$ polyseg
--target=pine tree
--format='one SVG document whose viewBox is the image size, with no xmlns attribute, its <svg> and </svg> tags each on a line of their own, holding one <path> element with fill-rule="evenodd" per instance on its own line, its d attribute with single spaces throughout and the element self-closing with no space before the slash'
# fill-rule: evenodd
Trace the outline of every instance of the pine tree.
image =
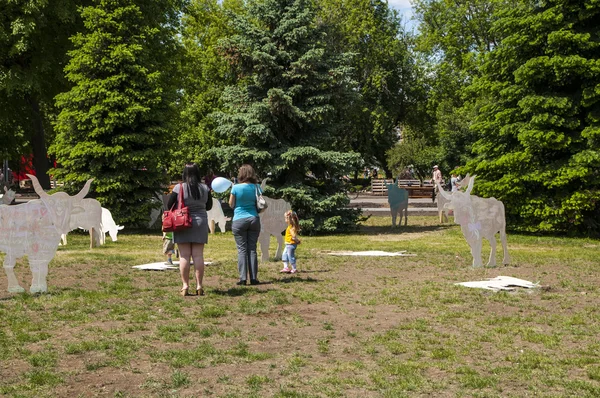
<svg viewBox="0 0 600 398">
<path fill-rule="evenodd" d="M 52 149 L 59 163 L 58 178 L 66 182 L 81 182 L 91 177 L 95 178 L 92 195 L 111 211 L 119 223 L 139 223 L 147 219 L 155 194 L 166 181 L 163 165 L 169 154 L 170 133 L 169 128 L 175 89 L 170 79 L 178 71 L 175 62 L 177 49 L 173 41 L 173 35 L 165 21 L 169 14 L 168 2 L 150 0 L 143 13 L 138 2 L 130 0 L 98 0 L 95 5 L 81 9 L 86 29 L 72 38 L 75 48 L 70 54 L 71 58 L 66 70 L 67 77 L 75 86 L 69 91 L 57 96 L 57 105 L 61 111 L 56 126 L 58 133 Z"/>
<path fill-rule="evenodd" d="M 478 156 L 468 167 L 479 176 L 475 186 L 477 191 L 487 196 L 494 196 L 504 201 L 509 220 L 513 226 L 544 231 L 563 231 L 596 235 L 600 233 L 600 90 L 600 37 L 598 33 L 597 22 L 600 17 L 600 3 L 589 1 L 549 0 L 510 10 L 501 16 L 496 27 L 504 38 L 496 49 L 492 51 L 483 68 L 484 77 L 477 84 L 479 88 L 481 114 L 475 127 L 483 136 L 475 147 Z"/>
<path fill-rule="evenodd" d="M 222 97 L 225 111 L 215 114 L 218 135 L 229 140 L 229 145 L 213 149 L 214 162 L 224 171 L 234 172 L 239 165 L 246 162 L 252 163 L 263 178 L 270 174 L 269 185 L 278 189 L 268 195 L 281 196 L 292 203 L 293 208 L 298 211 L 305 233 L 314 233 L 355 228 L 359 212 L 344 208 L 350 202 L 339 177 L 353 170 L 359 160 L 359 156 L 336 146 L 344 132 L 341 128 L 346 105 L 351 103 L 354 93 L 347 56 L 327 47 L 324 28 L 317 20 L 314 6 L 309 0 L 265 0 L 250 3 L 246 15 L 235 15 L 232 20 L 238 34 L 221 42 L 221 50 L 240 80 L 238 85 L 226 87 Z"/>
</svg>

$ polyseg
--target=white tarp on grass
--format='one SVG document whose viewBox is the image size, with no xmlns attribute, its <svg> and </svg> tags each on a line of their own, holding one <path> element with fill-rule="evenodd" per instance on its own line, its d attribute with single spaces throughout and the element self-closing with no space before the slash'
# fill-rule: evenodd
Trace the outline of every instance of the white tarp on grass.
<svg viewBox="0 0 600 398">
<path fill-rule="evenodd" d="M 529 281 L 507 276 L 500 276 L 484 281 L 477 281 L 457 283 L 455 284 L 474 288 L 479 288 L 496 291 L 504 290 L 505 291 L 514 291 L 515 287 L 530 288 L 534 288 L 539 287 L 539 283 L 533 283 Z"/>
<path fill-rule="evenodd" d="M 328 252 L 327 254 L 331 255 L 344 256 L 416 256 L 416 254 L 408 254 L 405 249 L 404 251 L 395 252 L 377 251 L 360 251 L 356 252 L 352 251 L 342 251 Z"/>
</svg>

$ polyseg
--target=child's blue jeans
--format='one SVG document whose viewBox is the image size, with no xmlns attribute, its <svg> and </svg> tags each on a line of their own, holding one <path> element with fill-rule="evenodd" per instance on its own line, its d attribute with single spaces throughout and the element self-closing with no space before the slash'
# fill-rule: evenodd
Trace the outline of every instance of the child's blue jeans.
<svg viewBox="0 0 600 398">
<path fill-rule="evenodd" d="M 287 263 L 288 261 L 292 266 L 292 268 L 296 269 L 296 260 L 295 253 L 297 246 L 297 244 L 285 244 L 285 249 L 282 255 L 282 261 Z"/>
</svg>

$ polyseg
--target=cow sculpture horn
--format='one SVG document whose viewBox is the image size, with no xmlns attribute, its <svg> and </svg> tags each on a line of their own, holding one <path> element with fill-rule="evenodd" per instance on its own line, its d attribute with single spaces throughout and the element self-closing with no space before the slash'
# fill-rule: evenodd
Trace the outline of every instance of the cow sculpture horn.
<svg viewBox="0 0 600 398">
<path fill-rule="evenodd" d="M 83 199 L 88 193 L 90 189 L 91 184 L 93 180 L 93 178 L 88 180 L 87 181 L 81 191 L 77 194 L 75 196 L 76 199 L 79 200 Z"/>
<path fill-rule="evenodd" d="M 438 193 L 442 195 L 442 196 L 448 200 L 451 200 L 451 194 L 447 193 L 441 186 L 439 182 L 440 181 L 436 181 L 436 184 L 438 188 Z"/>
<path fill-rule="evenodd" d="M 29 174 L 25 174 L 32 180 L 32 184 L 36 193 L 41 197 L 47 198 L 49 196 L 43 189 L 39 183 L 38 179 L 34 176 Z M 93 179 L 89 179 L 86 183 L 82 190 L 74 197 L 79 200 L 84 198 L 88 193 Z"/>
<path fill-rule="evenodd" d="M 474 183 L 475 178 L 476 176 L 474 175 L 470 178 L 468 186 L 465 192 L 468 196 L 472 190 Z"/>
<path fill-rule="evenodd" d="M 46 198 L 49 196 L 43 189 L 39 183 L 38 178 L 33 175 L 29 174 L 25 174 L 31 179 L 34 190 L 38 196 Z"/>
</svg>

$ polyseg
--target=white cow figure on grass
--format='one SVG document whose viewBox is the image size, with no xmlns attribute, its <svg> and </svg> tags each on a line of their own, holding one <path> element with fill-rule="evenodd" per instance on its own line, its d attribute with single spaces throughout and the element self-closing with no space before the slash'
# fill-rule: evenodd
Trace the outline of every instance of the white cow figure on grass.
<svg viewBox="0 0 600 398">
<path fill-rule="evenodd" d="M 282 233 L 286 230 L 287 226 L 284 215 L 286 211 L 291 210 L 291 204 L 282 199 L 272 199 L 263 195 L 263 196 L 269 206 L 259 214 L 261 221 L 261 231 L 259 236 L 259 240 L 261 251 L 261 260 L 268 263 L 269 259 L 270 236 L 273 235 L 277 239 L 278 245 L 275 257 L 275 261 L 281 259 L 284 246 L 284 240 Z"/>
<path fill-rule="evenodd" d="M 261 261 L 268 262 L 269 260 L 270 236 L 273 235 L 277 239 L 278 245 L 275 256 L 275 260 L 280 260 L 281 258 L 284 246 L 284 240 L 282 233 L 286 230 L 287 226 L 284 214 L 291 209 L 291 204 L 282 199 L 272 199 L 263 195 L 268 207 L 259 214 L 261 221 L 261 229 L 259 237 L 259 242 L 261 250 Z M 267 181 L 266 177 L 261 183 L 261 189 L 264 191 Z"/>
<path fill-rule="evenodd" d="M 208 223 L 210 231 L 213 235 L 215 233 L 216 225 L 218 225 L 220 230 L 222 233 L 226 231 L 226 222 L 231 220 L 231 218 L 225 216 L 222 209 L 221 202 L 217 199 L 213 197 L 212 200 L 212 208 L 207 213 Z"/>
<path fill-rule="evenodd" d="M 1 200 L 2 198 L 1 204 L 5 205 L 9 205 L 12 203 L 16 196 L 16 192 L 11 189 L 7 189 L 6 185 L 4 188 L 4 194 L 0 196 Z"/>
<path fill-rule="evenodd" d="M 104 244 L 106 240 L 106 235 L 107 231 L 113 242 L 117 242 L 117 237 L 118 231 L 122 230 L 125 227 L 123 226 L 116 225 L 111 213 L 108 209 L 102 207 L 102 216 L 101 214 L 102 224 L 101 243 Z"/>
<path fill-rule="evenodd" d="M 100 202 L 95 199 L 86 199 L 81 200 L 80 205 L 86 211 L 82 213 L 72 215 L 70 221 L 70 228 L 73 230 L 78 228 L 89 231 L 90 235 L 90 248 L 104 244 L 104 240 L 102 238 L 102 208 Z M 62 245 L 67 245 L 67 234 L 63 234 L 61 237 Z"/>
<path fill-rule="evenodd" d="M 507 245 L 505 214 L 505 209 L 503 203 L 494 198 L 481 198 L 470 194 L 474 185 L 475 176 L 472 176 L 465 192 L 458 191 L 451 194 L 442 190 L 438 183 L 439 192 L 449 202 L 444 205 L 448 208 L 454 210 L 454 217 L 455 223 L 459 224 L 466 240 L 470 247 L 473 258 L 473 267 L 479 267 L 483 266 L 482 259 L 482 238 L 489 240 L 491 251 L 487 266 L 492 267 L 496 265 L 496 261 L 495 257 L 497 244 L 495 235 L 499 232 L 504 254 L 503 260 L 503 264 L 509 264 L 510 262 Z"/>
<path fill-rule="evenodd" d="M 20 285 L 14 273 L 14 267 L 18 258 L 27 256 L 32 275 L 31 293 L 47 292 L 47 283 L 48 265 L 56 253 L 62 234 L 66 234 L 71 230 L 70 223 L 71 215 L 85 212 L 80 203 L 89 191 L 92 179 L 88 180 L 82 190 L 76 196 L 70 196 L 66 193 L 60 192 L 50 195 L 43 190 L 35 176 L 28 175 L 36 192 L 41 198 L 13 206 L 0 206 L 0 251 L 6 252 L 3 265 L 7 276 L 9 292 L 16 293 L 25 291 Z"/>
</svg>

